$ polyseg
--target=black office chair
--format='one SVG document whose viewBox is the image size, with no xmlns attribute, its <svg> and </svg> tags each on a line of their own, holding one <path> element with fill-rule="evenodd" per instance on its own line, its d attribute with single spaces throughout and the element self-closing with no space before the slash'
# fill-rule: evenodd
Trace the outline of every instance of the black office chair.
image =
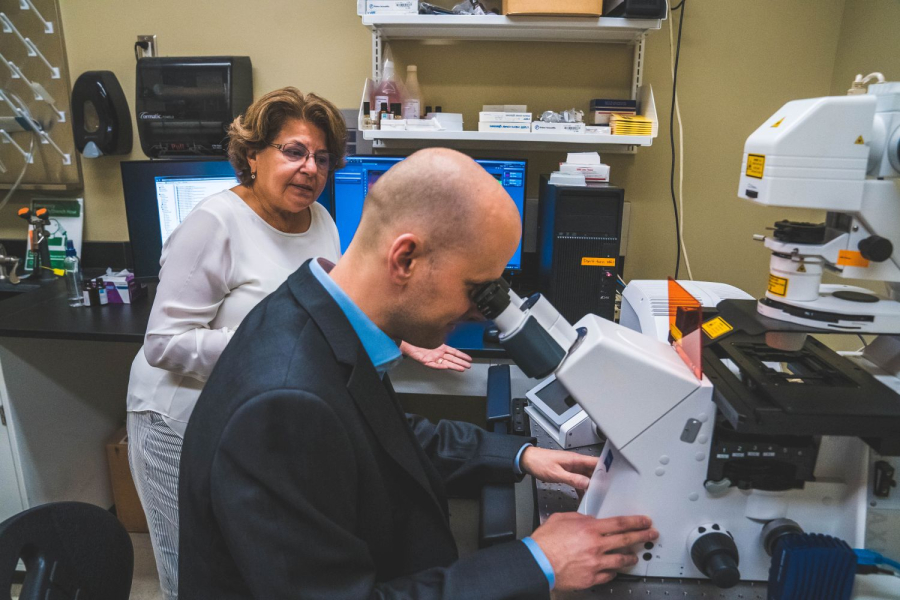
<svg viewBox="0 0 900 600">
<path fill-rule="evenodd" d="M 16 569 L 20 559 L 25 563 L 26 572 L 18 600 L 128 600 L 131 588 L 133 569 L 133 549 L 130 537 L 113 514 L 97 506 L 76 502 L 59 502 L 42 505 L 22 512 L 0 524 L 0 600 L 9 600 Z"/>
</svg>

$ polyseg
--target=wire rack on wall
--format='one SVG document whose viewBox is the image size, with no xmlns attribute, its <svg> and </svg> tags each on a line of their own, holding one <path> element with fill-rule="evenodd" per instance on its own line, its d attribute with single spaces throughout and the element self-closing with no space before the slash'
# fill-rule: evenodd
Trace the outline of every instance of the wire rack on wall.
<svg viewBox="0 0 900 600">
<path fill-rule="evenodd" d="M 58 0 L 0 0 L 0 189 L 9 189 L 23 172 L 20 189 L 41 190 L 65 190 L 82 188 L 82 178 L 79 157 L 75 149 L 71 123 L 70 82 Z"/>
</svg>

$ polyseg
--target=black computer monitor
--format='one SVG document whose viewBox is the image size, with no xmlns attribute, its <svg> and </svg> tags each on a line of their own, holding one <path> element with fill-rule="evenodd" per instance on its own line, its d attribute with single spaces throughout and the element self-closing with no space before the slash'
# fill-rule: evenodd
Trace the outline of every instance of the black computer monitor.
<svg viewBox="0 0 900 600">
<path fill-rule="evenodd" d="M 127 222 L 136 279 L 144 281 L 158 279 L 162 246 L 172 232 L 198 203 L 209 195 L 234 187 L 239 182 L 228 160 L 159 160 L 125 161 L 121 163 Z M 403 157 L 350 156 L 344 168 L 336 172 L 317 201 L 327 208 L 335 219 L 340 237 L 342 253 L 348 247 L 360 222 L 363 203 L 371 185 L 392 166 L 401 161 Z M 525 160 L 499 160 L 477 159 L 478 163 L 497 179 L 511 196 L 524 220 L 526 165 Z M 511 275 L 522 270 L 522 241 L 506 267 Z"/>
<path fill-rule="evenodd" d="M 345 167 L 335 173 L 332 186 L 333 214 L 339 232 L 342 252 L 348 247 L 359 225 L 364 201 L 371 186 L 392 166 L 403 160 L 403 157 L 368 156 L 361 155 L 347 157 Z M 524 222 L 526 170 L 526 160 L 476 159 L 477 163 L 498 180 L 516 204 L 522 219 Z M 522 244 L 520 240 L 519 246 L 507 265 L 507 271 L 514 273 L 522 270 Z"/>
<path fill-rule="evenodd" d="M 208 196 L 238 185 L 238 180 L 230 163 L 226 160 L 145 160 L 141 161 L 125 161 L 121 163 L 126 211 L 135 275 L 138 280 L 152 280 L 158 278 L 162 246 L 173 230 L 199 202 Z M 330 183 L 318 200 L 332 213 Z"/>
</svg>

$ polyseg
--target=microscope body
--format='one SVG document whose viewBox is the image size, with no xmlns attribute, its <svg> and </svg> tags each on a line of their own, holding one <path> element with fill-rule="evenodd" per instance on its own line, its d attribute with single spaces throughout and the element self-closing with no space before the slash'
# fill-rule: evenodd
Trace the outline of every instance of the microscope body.
<svg viewBox="0 0 900 600">
<path fill-rule="evenodd" d="M 768 448 L 716 447 L 717 408 L 713 400 L 713 386 L 705 376 L 698 380 L 671 345 L 590 314 L 574 325 L 585 333 L 554 374 L 607 438 L 599 463 L 578 511 L 600 518 L 634 514 L 648 514 L 661 534 L 656 544 L 633 548 L 640 561 L 626 573 L 639 576 L 674 578 L 710 578 L 725 588 L 738 574 L 724 568 L 713 572 L 700 570 L 706 558 L 698 555 L 700 537 L 725 534 L 734 541 L 740 580 L 767 581 L 771 560 L 765 549 L 762 533 L 765 524 L 777 519 L 791 519 L 809 531 L 833 535 L 854 544 L 862 544 L 865 531 L 867 448 L 859 438 L 824 437 L 819 448 L 814 482 L 806 482 L 802 489 L 775 491 L 744 489 L 709 481 L 711 461 L 722 460 L 722 450 L 765 453 Z"/>
</svg>

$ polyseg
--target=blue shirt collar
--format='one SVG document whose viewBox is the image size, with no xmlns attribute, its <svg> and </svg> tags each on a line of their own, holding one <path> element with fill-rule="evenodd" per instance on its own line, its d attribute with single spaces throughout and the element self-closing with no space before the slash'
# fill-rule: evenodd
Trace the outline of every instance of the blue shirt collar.
<svg viewBox="0 0 900 600">
<path fill-rule="evenodd" d="M 386 334 L 376 326 L 374 322 L 362 311 L 326 272 L 320 263 L 320 258 L 315 258 L 311 261 L 310 269 L 313 274 L 342 310 L 359 339 L 370 360 L 381 378 L 403 358 L 397 344 Z"/>
</svg>

